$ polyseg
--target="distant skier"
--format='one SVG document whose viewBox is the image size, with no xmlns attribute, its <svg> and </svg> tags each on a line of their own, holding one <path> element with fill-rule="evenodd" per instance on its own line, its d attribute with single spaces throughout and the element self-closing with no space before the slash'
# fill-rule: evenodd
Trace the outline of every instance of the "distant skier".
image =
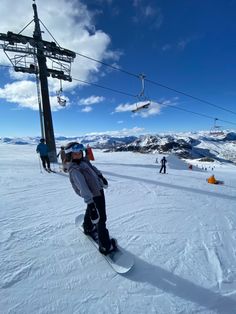
<svg viewBox="0 0 236 314">
<path fill-rule="evenodd" d="M 48 155 L 48 147 L 46 143 L 45 145 L 45 139 L 41 138 L 40 141 L 41 142 L 37 145 L 36 152 L 39 153 L 42 163 L 44 169 L 47 170 L 51 171 L 50 165 L 50 161 Z M 47 163 L 47 167 L 46 169 L 46 165 Z"/>
<path fill-rule="evenodd" d="M 65 147 L 63 146 L 61 146 L 61 148 L 58 154 L 57 155 L 58 158 L 60 156 L 62 164 L 63 171 L 66 172 L 67 172 L 66 158 Z"/>
<path fill-rule="evenodd" d="M 86 153 L 86 157 L 90 160 L 88 161 L 94 161 L 95 160 L 92 149 L 89 145 L 88 143 L 85 153 Z"/>
<path fill-rule="evenodd" d="M 166 165 L 167 161 L 165 157 L 164 156 L 161 160 L 161 167 L 159 173 L 163 173 L 162 172 L 163 169 L 165 174 L 166 172 Z"/>
<path fill-rule="evenodd" d="M 75 142 L 71 142 L 65 147 L 66 161 L 70 163 L 68 168 L 70 181 L 75 192 L 84 199 L 84 202 L 88 205 L 84 217 L 84 224 L 83 222 L 84 233 L 88 235 L 92 234 L 97 228 L 99 246 L 99 250 L 102 254 L 106 255 L 115 248 L 115 240 L 109 238 L 109 233 L 106 227 L 106 211 L 105 198 L 103 188 L 107 188 L 108 184 L 107 180 L 103 177 L 102 173 L 94 166 L 90 162 L 87 157 L 84 157 L 85 147 L 81 144 Z"/>
</svg>

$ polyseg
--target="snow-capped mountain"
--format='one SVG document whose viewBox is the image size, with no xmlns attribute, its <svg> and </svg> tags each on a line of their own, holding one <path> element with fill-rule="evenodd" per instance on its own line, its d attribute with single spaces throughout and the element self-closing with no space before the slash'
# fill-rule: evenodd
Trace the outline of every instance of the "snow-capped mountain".
<svg viewBox="0 0 236 314">
<path fill-rule="evenodd" d="M 65 145 L 69 142 L 74 141 L 76 141 L 85 145 L 85 146 L 89 144 L 91 147 L 101 149 L 115 148 L 118 146 L 131 143 L 137 139 L 137 137 L 133 136 L 122 136 L 118 137 L 106 135 L 88 135 L 86 136 L 75 137 L 71 137 L 59 136 L 55 137 L 56 143 L 56 144 L 59 148 L 61 145 Z M 3 143 L 22 145 L 29 144 L 38 144 L 41 137 L 25 137 L 19 138 L 13 137 L 15 138 L 7 137 L 0 137 L 0 142 Z"/>
<path fill-rule="evenodd" d="M 236 133 L 232 132 L 228 132 L 217 136 L 209 133 L 200 132 L 198 133 L 186 133 L 167 135 L 148 135 L 142 136 L 137 139 L 133 142 L 129 144 L 120 146 L 116 148 L 116 151 L 133 151 L 145 153 L 154 152 L 169 154 L 171 153 L 185 159 L 191 159 L 204 158 L 220 160 L 225 160 L 230 161 L 236 163 Z"/>
<path fill-rule="evenodd" d="M 73 137 L 66 137 L 62 136 L 56 137 L 56 142 L 58 149 L 61 145 L 65 145 L 71 141 L 77 141 L 85 145 L 89 145 L 94 148 L 107 150 L 108 151 L 130 151 L 144 153 L 151 153 L 174 154 L 184 159 L 193 159 L 206 158 L 210 161 L 211 160 L 228 161 L 236 163 L 236 133 L 227 131 L 223 132 L 220 134 L 211 134 L 210 132 L 194 132 L 170 134 L 144 135 L 138 137 L 132 136 L 119 136 L 100 135 Z M 28 144 L 36 145 L 39 141 L 40 137 L 27 137 L 19 138 L 1 137 L 0 142 L 4 143 L 21 145 Z"/>
</svg>

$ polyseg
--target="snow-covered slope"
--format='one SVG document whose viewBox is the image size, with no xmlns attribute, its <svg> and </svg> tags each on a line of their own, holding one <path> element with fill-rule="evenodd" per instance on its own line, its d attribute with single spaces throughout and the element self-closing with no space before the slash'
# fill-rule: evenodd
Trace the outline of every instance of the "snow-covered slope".
<svg viewBox="0 0 236 314">
<path fill-rule="evenodd" d="M 159 164 L 155 163 L 157 157 L 159 161 L 161 156 L 157 154 L 140 154 L 128 152 L 108 153 L 94 151 L 96 159 L 94 163 L 108 179 L 109 187 L 106 191 L 108 226 L 111 234 L 118 239 L 121 246 L 135 257 L 135 266 L 132 271 L 124 276 L 117 275 L 83 235 L 77 229 L 74 222 L 77 215 L 84 212 L 85 204 L 73 191 L 66 174 L 41 173 L 39 160 L 35 152 L 35 145 L 22 145 L 0 144 L 1 201 L 0 210 L 0 312 L 4 314 L 82 313 L 86 314 L 103 313 L 147 313 L 170 314 L 175 313 L 234 314 L 236 310 L 236 183 L 235 168 L 229 164 L 217 163 L 214 171 L 216 178 L 224 181 L 225 185 L 210 185 L 205 182 L 211 171 L 189 171 L 183 162 L 167 156 L 168 164 L 167 174 L 158 174 Z"/>
</svg>

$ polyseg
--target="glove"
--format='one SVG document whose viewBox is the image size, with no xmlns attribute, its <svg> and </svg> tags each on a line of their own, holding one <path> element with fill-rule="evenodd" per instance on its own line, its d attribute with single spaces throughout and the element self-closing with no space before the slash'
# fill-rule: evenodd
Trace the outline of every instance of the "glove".
<svg viewBox="0 0 236 314">
<path fill-rule="evenodd" d="M 93 224 L 97 224 L 99 222 L 100 216 L 95 204 L 96 203 L 91 203 L 87 205 L 87 210 L 88 210 L 91 221 Z"/>
<path fill-rule="evenodd" d="M 102 174 L 98 175 L 99 178 L 101 183 L 102 183 L 103 187 L 103 188 L 107 188 L 108 186 L 108 182 L 105 177 L 104 178 Z"/>
</svg>

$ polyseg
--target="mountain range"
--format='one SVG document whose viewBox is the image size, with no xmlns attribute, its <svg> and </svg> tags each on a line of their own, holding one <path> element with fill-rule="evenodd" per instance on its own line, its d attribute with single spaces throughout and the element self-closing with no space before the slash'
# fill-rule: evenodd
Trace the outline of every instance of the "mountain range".
<svg viewBox="0 0 236 314">
<path fill-rule="evenodd" d="M 98 149 L 102 149 L 105 151 L 130 151 L 142 153 L 152 153 L 173 154 L 183 159 L 201 159 L 207 161 L 211 161 L 216 160 L 220 161 L 236 163 L 236 132 L 230 131 L 225 131 L 218 133 L 214 133 L 203 131 L 192 132 L 169 134 L 143 135 L 138 137 L 132 136 L 115 136 L 117 137 L 106 135 L 89 135 L 78 137 L 68 137 L 60 136 L 56 137 L 56 144 L 58 149 L 64 145 L 71 141 L 77 141 L 85 145 L 89 145 L 93 148 Z M 1 137 L 0 142 L 8 144 L 24 145 L 29 144 L 34 145 L 38 144 L 40 137 L 25 137 L 21 138 Z"/>
</svg>

